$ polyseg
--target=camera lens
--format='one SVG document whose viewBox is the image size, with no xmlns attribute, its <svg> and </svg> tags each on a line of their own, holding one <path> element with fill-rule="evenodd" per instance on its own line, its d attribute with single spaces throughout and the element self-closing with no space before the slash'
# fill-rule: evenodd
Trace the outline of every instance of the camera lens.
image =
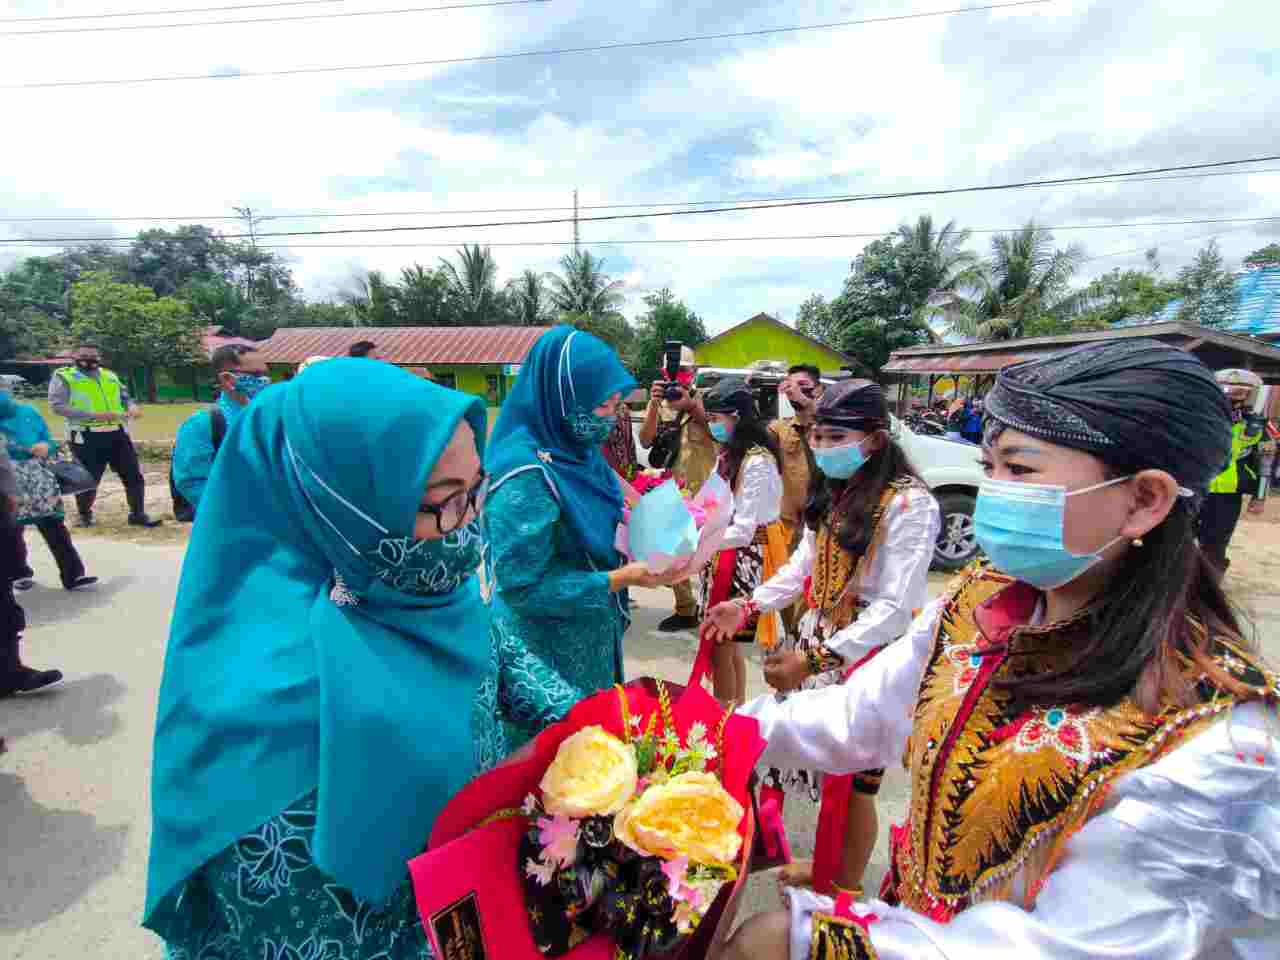
<svg viewBox="0 0 1280 960">
<path fill-rule="evenodd" d="M 683 397 L 683 388 L 677 385 L 669 385 L 664 392 L 664 398 L 670 401 L 679 400 Z"/>
</svg>

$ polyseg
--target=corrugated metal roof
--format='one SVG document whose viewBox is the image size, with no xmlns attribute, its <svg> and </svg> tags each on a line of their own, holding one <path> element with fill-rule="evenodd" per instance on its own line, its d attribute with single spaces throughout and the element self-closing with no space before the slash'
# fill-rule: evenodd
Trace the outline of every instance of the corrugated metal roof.
<svg viewBox="0 0 1280 960">
<path fill-rule="evenodd" d="M 928 357 L 901 357 L 888 363 L 881 368 L 882 372 L 891 373 L 915 374 L 926 373 L 995 373 L 1004 367 L 1031 358 L 1035 353 L 983 353 L 970 355 L 943 355 Z"/>
<path fill-rule="evenodd" d="M 1232 321 L 1225 329 L 1229 332 L 1259 337 L 1280 336 L 1280 264 L 1269 263 L 1240 272 L 1235 279 L 1236 304 Z M 1130 319 L 1120 322 L 1125 325 L 1175 320 L 1184 300 L 1179 299 L 1171 302 L 1158 314 L 1149 321 Z"/>
<path fill-rule="evenodd" d="M 269 363 L 299 363 L 311 356 L 345 356 L 351 345 L 366 339 L 377 344 L 379 357 L 388 362 L 405 365 L 444 364 L 498 364 L 523 362 L 538 339 L 551 328 L 494 326 L 490 327 L 429 327 L 281 328 L 269 339 L 259 344 L 258 349 Z"/>
</svg>

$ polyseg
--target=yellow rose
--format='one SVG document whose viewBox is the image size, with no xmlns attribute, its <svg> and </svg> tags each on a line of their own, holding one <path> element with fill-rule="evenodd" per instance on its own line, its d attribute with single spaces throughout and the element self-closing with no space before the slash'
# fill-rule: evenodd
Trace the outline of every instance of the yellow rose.
<svg viewBox="0 0 1280 960">
<path fill-rule="evenodd" d="M 625 807 L 614 819 L 615 837 L 638 853 L 670 859 L 685 855 L 691 863 L 710 864 L 733 864 L 736 860 L 742 842 L 737 830 L 745 810 L 722 786 L 713 774 L 702 772 L 689 772 L 673 777 L 665 783 L 649 787 L 635 802 Z"/>
<path fill-rule="evenodd" d="M 634 794 L 638 779 L 637 762 L 634 750 L 598 726 L 589 726 L 578 731 L 563 741 L 540 783 L 544 809 L 550 814 L 579 818 L 617 813 Z"/>
</svg>

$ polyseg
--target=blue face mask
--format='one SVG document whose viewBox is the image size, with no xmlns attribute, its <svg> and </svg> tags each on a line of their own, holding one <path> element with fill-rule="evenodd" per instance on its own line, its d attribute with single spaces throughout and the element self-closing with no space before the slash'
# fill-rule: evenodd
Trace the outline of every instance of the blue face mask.
<svg viewBox="0 0 1280 960">
<path fill-rule="evenodd" d="M 375 567 L 378 578 L 396 590 L 413 595 L 434 596 L 452 593 L 478 571 L 484 553 L 484 540 L 478 518 L 440 539 L 424 540 L 409 537 L 385 538 L 369 558 Z"/>
<path fill-rule="evenodd" d="M 601 416 L 591 411 L 579 411 L 569 416 L 568 421 L 570 430 L 575 440 L 584 447 L 599 446 L 606 440 L 614 428 L 618 418 L 614 416 Z"/>
<path fill-rule="evenodd" d="M 246 374 L 238 374 L 235 379 L 235 390 L 251 400 L 264 389 L 272 384 L 270 377 L 264 375 Z"/>
<path fill-rule="evenodd" d="M 865 463 L 866 458 L 862 451 L 862 444 L 865 440 L 857 443 L 837 447 L 823 448 L 814 447 L 812 451 L 815 463 L 820 471 L 829 478 L 840 480 L 850 479 Z"/>
<path fill-rule="evenodd" d="M 1069 492 L 1063 486 L 1004 481 L 986 480 L 980 486 L 974 520 L 977 541 L 994 566 L 1003 573 L 1043 590 L 1053 589 L 1068 584 L 1101 560 L 1104 551 L 1123 538 L 1118 536 L 1094 552 L 1082 555 L 1073 554 L 1064 547 L 1063 538 L 1066 498 L 1091 492 L 1129 480 L 1124 477 Z"/>
<path fill-rule="evenodd" d="M 709 431 L 712 437 L 719 443 L 727 443 L 731 436 L 731 432 L 729 428 L 721 422 L 714 422 L 709 425 Z"/>
</svg>

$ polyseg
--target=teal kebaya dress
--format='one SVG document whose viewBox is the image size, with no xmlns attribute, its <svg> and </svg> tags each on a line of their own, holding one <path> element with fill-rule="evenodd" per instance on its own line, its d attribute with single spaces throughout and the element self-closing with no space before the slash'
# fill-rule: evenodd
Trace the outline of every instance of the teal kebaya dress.
<svg viewBox="0 0 1280 960">
<path fill-rule="evenodd" d="M 505 679 L 498 706 L 511 725 L 512 746 L 564 716 L 575 702 L 623 679 L 622 637 L 630 621 L 627 594 L 609 592 L 608 573 L 626 562 L 613 546 L 624 507 L 618 479 L 601 454 L 600 441 L 584 440 L 581 422 L 614 394 L 631 392 L 636 383 L 610 347 L 588 334 L 563 325 L 542 336 L 530 354 L 493 430 L 485 462 L 492 481 L 486 512 L 491 629 Z"/>
<path fill-rule="evenodd" d="M 435 464 L 462 422 L 471 425 L 482 455 L 487 417 L 480 401 L 385 364 L 336 358 L 264 393 L 231 425 L 204 489 L 179 588 L 160 695 L 152 786 L 153 830 L 144 925 L 161 935 L 169 956 L 181 960 L 424 960 L 431 954 L 413 902 L 406 861 L 424 850 L 435 816 L 451 796 L 506 747 L 495 713 L 482 707 L 482 690 L 497 687 L 497 665 L 476 570 L 481 554 L 480 527 L 474 523 L 443 539 L 434 554 L 413 536 L 418 507 Z"/>
</svg>

